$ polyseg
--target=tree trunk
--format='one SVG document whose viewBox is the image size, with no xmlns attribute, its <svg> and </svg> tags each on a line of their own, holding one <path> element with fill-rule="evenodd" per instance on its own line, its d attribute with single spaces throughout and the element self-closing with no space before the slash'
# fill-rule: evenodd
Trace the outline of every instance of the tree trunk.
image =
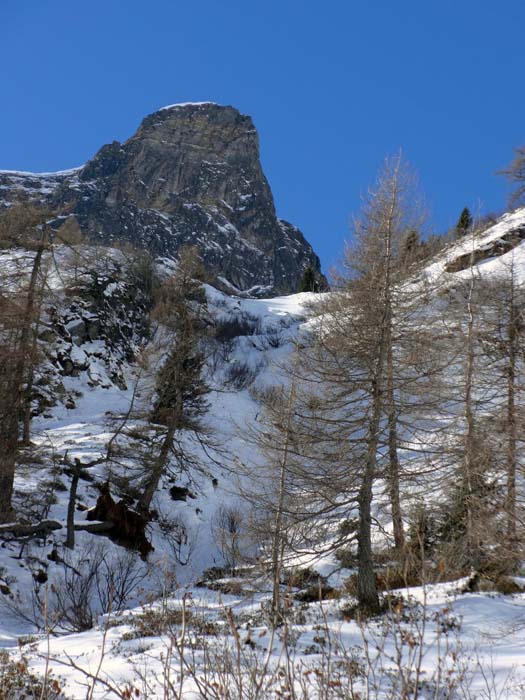
<svg viewBox="0 0 525 700">
<path fill-rule="evenodd" d="M 16 369 L 16 377 L 21 391 L 22 383 L 26 384 L 22 399 L 23 407 L 23 444 L 28 445 L 30 441 L 31 402 L 34 373 L 33 361 L 36 353 L 37 330 L 32 328 L 34 317 L 37 280 L 41 269 L 42 257 L 47 245 L 48 236 L 46 223 L 42 229 L 42 237 L 34 259 L 29 283 L 27 299 L 20 341 L 20 359 Z M 34 335 L 30 341 L 31 330 Z"/>
<path fill-rule="evenodd" d="M 289 392 L 286 408 L 284 443 L 282 449 L 279 470 L 279 480 L 277 500 L 274 523 L 274 530 L 272 540 L 272 577 L 273 581 L 272 598 L 272 619 L 274 628 L 278 623 L 281 615 L 280 587 L 285 539 L 283 532 L 283 513 L 285 496 L 286 474 L 288 466 L 288 456 L 290 440 L 291 421 L 295 394 L 295 388 L 293 379 Z"/>
<path fill-rule="evenodd" d="M 158 454 L 149 473 L 144 490 L 138 502 L 138 508 L 140 512 L 145 513 L 149 510 L 152 500 L 157 490 L 169 459 L 170 452 L 173 446 L 173 442 L 176 431 L 176 424 L 173 420 L 167 430 Z"/>
<path fill-rule="evenodd" d="M 14 393 L 14 398 L 15 406 L 4 406 L 0 420 L 0 523 L 10 522 L 13 518 L 12 499 L 16 466 L 16 460 L 18 452 L 18 417 L 17 413 L 16 392 L 18 387 L 13 386 L 12 382 L 8 382 L 7 386 L 2 391 Z"/>
<path fill-rule="evenodd" d="M 0 458 L 0 523 L 6 523 L 10 522 L 14 519 L 15 514 L 12 508 L 12 497 L 14 481 L 16 453 L 4 453 Z"/>
<path fill-rule="evenodd" d="M 473 403 L 473 385 L 475 365 L 474 326 L 474 310 L 473 301 L 474 281 L 472 277 L 470 285 L 467 303 L 468 320 L 467 331 L 467 358 L 465 376 L 465 392 L 464 397 L 466 430 L 464 448 L 463 476 L 464 503 L 466 522 L 466 555 L 467 561 L 474 569 L 479 567 L 481 559 L 478 534 L 475 525 L 475 513 L 476 509 L 475 500 L 479 474 L 477 475 L 475 425 Z"/>
<path fill-rule="evenodd" d="M 514 550 L 516 543 L 516 446 L 517 438 L 515 384 L 516 380 L 516 371 L 518 327 L 518 311 L 513 298 L 511 302 L 509 329 L 509 348 L 507 382 L 508 386 L 507 395 L 507 485 L 506 502 L 507 524 L 507 535 L 511 549 Z"/>
<path fill-rule="evenodd" d="M 390 203 L 385 227 L 384 240 L 385 274 L 384 281 L 384 313 L 380 341 L 384 346 L 380 351 L 380 358 L 379 377 L 383 372 L 383 363 L 386 371 L 386 400 L 388 432 L 389 476 L 388 474 L 394 540 L 396 548 L 401 552 L 404 548 L 404 536 L 399 487 L 400 475 L 400 467 L 398 455 L 397 414 L 394 389 L 393 344 L 392 332 L 393 324 L 392 271 L 394 253 L 392 247 L 393 241 L 395 213 L 398 205 L 398 178 L 401 162 L 399 156 L 390 184 Z M 377 402 L 382 403 L 381 395 Z"/>
<path fill-rule="evenodd" d="M 80 476 L 78 471 L 72 473 L 67 515 L 67 533 L 65 546 L 71 549 L 74 549 L 75 543 L 75 533 L 74 522 L 76 499 L 78 484 Z"/>
<path fill-rule="evenodd" d="M 373 486 L 376 469 L 377 452 L 381 410 L 381 389 L 377 379 L 373 384 L 373 404 L 371 420 L 369 426 L 366 457 L 358 498 L 359 512 L 358 537 L 358 567 L 357 594 L 359 605 L 365 610 L 373 613 L 379 611 L 380 607 L 373 561 L 373 557 L 371 537 L 371 507 L 373 495 Z"/>
<path fill-rule="evenodd" d="M 358 600 L 361 607 L 370 612 L 378 612 L 380 607 L 373 561 L 373 555 L 371 537 L 371 507 L 373 496 L 373 486 L 376 474 L 378 445 L 381 420 L 384 408 L 383 390 L 387 360 L 391 350 L 392 302 L 392 272 L 393 256 L 392 243 L 395 216 L 398 200 L 398 177 L 401 161 L 399 157 L 388 186 L 388 197 L 384 219 L 380 225 L 380 233 L 382 240 L 383 269 L 380 281 L 372 279 L 372 285 L 379 285 L 373 292 L 378 295 L 381 312 L 380 324 L 374 350 L 378 354 L 371 373 L 371 387 L 372 409 L 368 432 L 366 458 L 361 485 L 358 496 L 359 512 L 358 539 Z"/>
<path fill-rule="evenodd" d="M 390 332 L 387 347 L 387 389 L 388 447 L 389 463 L 388 478 L 394 542 L 396 548 L 400 553 L 404 550 L 405 542 L 400 495 L 400 464 L 398 454 L 398 441 L 397 426 L 398 418 L 394 392 L 393 371 L 393 354 L 391 336 Z"/>
</svg>

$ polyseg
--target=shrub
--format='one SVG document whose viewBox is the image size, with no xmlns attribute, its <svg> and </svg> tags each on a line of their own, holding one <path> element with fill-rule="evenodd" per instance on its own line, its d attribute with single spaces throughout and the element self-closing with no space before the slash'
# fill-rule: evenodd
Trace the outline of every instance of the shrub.
<svg viewBox="0 0 525 700">
<path fill-rule="evenodd" d="M 259 367 L 253 367 L 243 361 L 235 360 L 227 366 L 225 373 L 225 379 L 227 384 L 238 390 L 244 389 L 250 386 L 255 380 L 259 372 Z"/>
<path fill-rule="evenodd" d="M 241 510 L 238 507 L 222 505 L 218 509 L 212 521 L 212 530 L 213 538 L 221 554 L 223 560 L 228 570 L 231 574 L 235 575 L 237 569 L 244 557 L 245 542 L 246 536 L 244 525 L 245 518 Z"/>
<path fill-rule="evenodd" d="M 405 588 L 411 586 L 416 586 L 422 583 L 420 575 L 413 569 L 397 565 L 393 565 L 386 568 L 376 575 L 377 586 L 379 591 L 386 591 Z"/>
<path fill-rule="evenodd" d="M 58 700 L 65 697 L 61 694 L 61 686 L 58 680 L 48 677 L 47 681 L 34 675 L 29 669 L 25 657 L 17 660 L 12 659 L 6 651 L 0 649 L 0 700 Z"/>
<path fill-rule="evenodd" d="M 18 617 L 31 623 L 41 630 L 51 627 L 70 632 L 81 632 L 92 628 L 98 615 L 123 610 L 131 596 L 136 595 L 139 585 L 148 574 L 148 569 L 133 553 L 127 552 L 109 557 L 105 547 L 102 545 L 84 550 L 75 562 L 76 566 L 67 561 L 52 559 L 63 566 L 52 572 L 35 569 L 33 574 L 34 586 L 30 599 L 20 596 L 16 600 L 5 602 L 6 606 Z"/>
<path fill-rule="evenodd" d="M 144 610 L 141 614 L 131 616 L 125 619 L 125 622 L 130 622 L 132 629 L 121 636 L 124 641 L 146 637 L 153 637 L 160 636 L 167 632 L 172 632 L 174 628 L 181 625 L 183 621 L 183 611 L 179 608 L 164 607 L 160 609 L 150 609 Z M 189 619 L 190 613 L 186 612 L 186 619 Z"/>
<path fill-rule="evenodd" d="M 243 314 L 225 319 L 218 322 L 216 326 L 214 336 L 217 341 L 222 343 L 226 343 L 238 337 L 256 335 L 260 332 L 260 319 L 244 312 Z"/>
<path fill-rule="evenodd" d="M 341 565 L 344 568 L 350 569 L 354 567 L 356 563 L 356 558 L 355 554 L 350 547 L 341 547 L 335 551 L 334 555 L 336 559 Z"/>
<path fill-rule="evenodd" d="M 519 593 L 523 593 L 523 588 L 519 586 L 513 578 L 508 576 L 499 576 L 494 582 L 494 590 L 499 593 L 503 595 L 510 595 Z"/>
</svg>

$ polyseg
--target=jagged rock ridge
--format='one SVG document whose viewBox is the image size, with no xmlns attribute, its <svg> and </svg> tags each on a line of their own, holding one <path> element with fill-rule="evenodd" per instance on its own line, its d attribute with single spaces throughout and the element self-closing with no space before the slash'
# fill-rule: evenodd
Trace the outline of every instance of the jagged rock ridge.
<svg viewBox="0 0 525 700">
<path fill-rule="evenodd" d="M 195 103 L 164 108 L 145 118 L 134 136 L 124 143 L 114 142 L 105 146 L 83 167 L 75 170 L 41 175 L 11 172 L 0 173 L 0 203 L 8 203 L 16 191 L 22 189 L 31 197 L 45 200 L 74 213 L 82 231 L 89 239 L 106 243 L 128 241 L 161 256 L 174 257 L 182 244 L 198 245 L 206 267 L 218 281 L 242 291 L 281 293 L 295 292 L 304 269 L 310 265 L 320 273 L 320 261 L 298 228 L 277 218 L 271 191 L 260 164 L 257 132 L 250 117 L 233 108 L 209 103 Z"/>
</svg>

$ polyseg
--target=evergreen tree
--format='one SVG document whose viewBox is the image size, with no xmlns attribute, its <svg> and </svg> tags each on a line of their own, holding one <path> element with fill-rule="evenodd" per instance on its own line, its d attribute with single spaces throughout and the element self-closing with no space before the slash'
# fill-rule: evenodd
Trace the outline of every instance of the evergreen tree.
<svg viewBox="0 0 525 700">
<path fill-rule="evenodd" d="M 298 288 L 298 292 L 319 292 L 319 283 L 317 279 L 316 273 L 310 264 L 305 270 L 302 277 Z"/>
<path fill-rule="evenodd" d="M 149 509 L 151 502 L 173 453 L 180 466 L 184 466 L 187 458 L 180 446 L 178 437 L 182 431 L 189 431 L 201 436 L 203 429 L 200 419 L 207 409 L 206 395 L 210 390 L 202 376 L 204 356 L 201 350 L 201 342 L 203 334 L 203 324 L 199 311 L 205 301 L 204 292 L 200 282 L 201 270 L 196 252 L 192 249 L 182 249 L 176 275 L 164 285 L 159 294 L 160 298 L 154 313 L 170 337 L 170 346 L 156 377 L 156 396 L 150 421 L 166 427 L 157 452 L 148 469 L 139 503 L 140 510 L 145 512 Z"/>
<path fill-rule="evenodd" d="M 410 229 L 402 242 L 401 260 L 405 264 L 411 264 L 417 257 L 420 246 L 419 234 L 417 229 Z"/>
<path fill-rule="evenodd" d="M 466 206 L 462 211 L 456 225 L 456 232 L 459 237 L 466 235 L 472 227 L 473 221 L 470 211 Z"/>
</svg>

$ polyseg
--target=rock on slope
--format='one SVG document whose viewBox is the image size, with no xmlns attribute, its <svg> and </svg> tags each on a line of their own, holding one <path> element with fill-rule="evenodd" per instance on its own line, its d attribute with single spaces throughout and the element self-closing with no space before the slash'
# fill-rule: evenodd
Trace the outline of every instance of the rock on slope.
<svg viewBox="0 0 525 700">
<path fill-rule="evenodd" d="M 260 164 L 257 132 L 250 117 L 242 114 L 232 107 L 206 103 L 171 105 L 145 118 L 134 136 L 124 143 L 114 142 L 104 146 L 84 167 L 60 173 L 40 174 L 0 171 L 0 207 L 12 201 L 15 192 L 22 190 L 32 198 L 48 201 L 60 208 L 74 212 L 82 231 L 89 239 L 110 244 L 120 241 L 128 241 L 157 255 L 173 257 L 182 244 L 199 246 L 206 267 L 218 281 L 242 291 L 284 293 L 295 292 L 304 269 L 310 265 L 319 272 L 319 260 L 299 229 L 277 218 L 271 191 Z"/>
</svg>

